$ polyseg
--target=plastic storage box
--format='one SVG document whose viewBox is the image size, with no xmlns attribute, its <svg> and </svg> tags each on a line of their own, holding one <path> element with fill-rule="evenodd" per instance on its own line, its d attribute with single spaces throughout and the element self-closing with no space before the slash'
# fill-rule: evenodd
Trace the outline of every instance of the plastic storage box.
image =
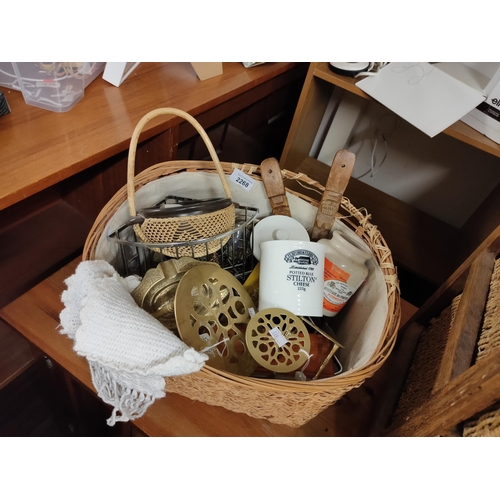
<svg viewBox="0 0 500 500">
<path fill-rule="evenodd" d="M 89 62 L 13 62 L 11 63 L 0 63 L 0 85 L 22 91 L 26 103 L 31 105 L 58 112 L 67 112 L 84 97 L 84 88 L 91 83 L 104 69 L 105 63 Z"/>
</svg>

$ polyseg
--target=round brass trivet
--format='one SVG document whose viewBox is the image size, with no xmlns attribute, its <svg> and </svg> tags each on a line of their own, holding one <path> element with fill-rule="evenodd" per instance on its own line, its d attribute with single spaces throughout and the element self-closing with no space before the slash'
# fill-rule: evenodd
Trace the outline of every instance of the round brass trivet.
<svg viewBox="0 0 500 500">
<path fill-rule="evenodd" d="M 306 327 L 299 317 L 284 309 L 278 308 L 268 308 L 256 313 L 250 321 L 246 330 L 246 344 L 251 355 L 261 366 L 278 373 L 286 373 L 298 369 L 307 361 L 310 351 L 310 337 Z M 270 332 L 277 328 L 286 341 L 280 348 L 280 339 L 276 340 Z"/>
<path fill-rule="evenodd" d="M 248 351 L 245 344 L 245 332 L 250 316 L 249 309 L 255 309 L 254 303 L 241 283 L 229 272 L 217 267 L 200 265 L 185 273 L 178 285 L 174 305 L 176 323 L 180 337 L 185 343 L 196 350 L 205 352 L 209 357 L 207 365 L 239 375 L 251 375 L 258 365 Z"/>
<path fill-rule="evenodd" d="M 138 305 L 157 319 L 165 326 L 171 330 L 177 331 L 174 312 L 174 302 L 177 286 L 181 279 L 188 270 L 196 266 L 203 264 L 217 266 L 217 264 L 204 262 L 188 257 L 182 257 L 178 259 L 172 259 L 162 262 L 155 268 L 148 270 L 138 287 L 131 294 Z"/>
</svg>

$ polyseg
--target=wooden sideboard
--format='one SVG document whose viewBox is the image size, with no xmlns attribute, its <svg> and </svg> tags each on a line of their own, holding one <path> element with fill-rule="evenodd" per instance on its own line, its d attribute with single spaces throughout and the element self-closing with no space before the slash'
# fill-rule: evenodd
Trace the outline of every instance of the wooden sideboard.
<svg viewBox="0 0 500 500">
<path fill-rule="evenodd" d="M 85 89 L 85 97 L 67 113 L 52 112 L 25 104 L 20 92 L 3 89 L 12 111 L 0 119 L 0 211 L 63 180 L 110 158 L 126 150 L 136 124 L 148 111 L 161 107 L 172 107 L 181 109 L 196 117 L 205 129 L 246 108 L 297 80 L 302 84 L 306 66 L 298 63 L 271 63 L 246 69 L 239 63 L 224 63 L 222 75 L 200 82 L 189 63 L 141 63 L 127 80 L 119 87 L 114 87 L 99 77 Z M 179 127 L 181 120 L 172 116 L 164 116 L 147 125 L 141 138 L 142 142 L 171 129 L 174 136 L 173 147 L 195 133 L 186 125 Z M 176 151 L 163 150 L 163 159 Z"/>
<path fill-rule="evenodd" d="M 226 120 L 235 120 L 239 127 L 255 127 L 267 123 L 275 116 L 285 113 L 293 114 L 307 70 L 306 63 L 272 63 L 246 68 L 240 63 L 223 63 L 223 75 L 200 81 L 190 63 L 141 63 L 120 87 L 115 87 L 99 77 L 86 88 L 84 98 L 67 113 L 58 113 L 27 105 L 19 91 L 3 89 L 12 112 L 0 118 L 0 272 L 0 307 L 4 306 L 79 255 L 91 225 L 103 206 L 126 182 L 126 166 L 129 141 L 137 122 L 150 110 L 162 107 L 172 107 L 184 110 L 196 118 L 206 130 Z M 146 126 L 137 151 L 137 172 L 158 162 L 176 159 L 178 145 L 192 138 L 197 133 L 190 125 L 173 116 L 161 116 Z M 34 358 L 26 344 L 8 324 L 0 323 L 0 388 L 31 364 Z"/>
</svg>

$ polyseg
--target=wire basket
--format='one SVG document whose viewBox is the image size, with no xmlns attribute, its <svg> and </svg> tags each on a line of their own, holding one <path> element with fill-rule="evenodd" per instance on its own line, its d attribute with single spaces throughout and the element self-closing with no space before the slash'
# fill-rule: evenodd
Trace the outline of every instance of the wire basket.
<svg viewBox="0 0 500 500">
<path fill-rule="evenodd" d="M 143 277 L 148 270 L 155 267 L 161 262 L 172 258 L 191 257 L 201 261 L 215 262 L 222 268 L 230 272 L 243 284 L 257 263 L 252 251 L 253 243 L 252 238 L 254 225 L 257 221 L 258 208 L 242 206 L 235 204 L 235 224 L 232 230 L 211 237 L 195 240 L 189 242 L 149 243 L 140 240 L 130 224 L 123 224 L 107 236 L 108 241 L 115 243 L 119 248 L 118 259 L 114 262 L 114 266 L 119 274 L 126 276 L 134 274 Z M 173 204 L 183 201 L 195 201 L 189 198 L 171 195 L 165 198 L 158 205 Z"/>
</svg>

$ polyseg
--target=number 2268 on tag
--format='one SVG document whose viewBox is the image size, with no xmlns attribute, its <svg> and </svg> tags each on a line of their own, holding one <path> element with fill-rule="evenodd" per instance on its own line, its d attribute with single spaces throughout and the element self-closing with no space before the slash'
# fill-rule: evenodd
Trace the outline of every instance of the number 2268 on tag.
<svg viewBox="0 0 500 500">
<path fill-rule="evenodd" d="M 253 178 L 238 169 L 234 169 L 229 179 L 230 181 L 246 190 L 246 191 L 250 191 L 253 187 L 255 182 Z"/>
</svg>

